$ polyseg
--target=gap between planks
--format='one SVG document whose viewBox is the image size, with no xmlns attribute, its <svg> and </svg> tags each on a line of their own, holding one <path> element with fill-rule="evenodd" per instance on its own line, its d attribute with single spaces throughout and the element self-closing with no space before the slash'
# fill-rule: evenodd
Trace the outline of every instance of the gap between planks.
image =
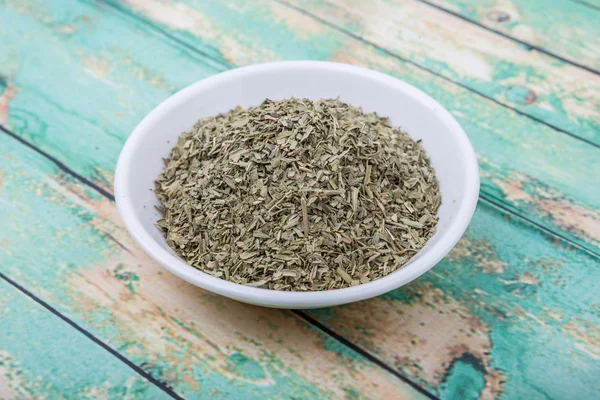
<svg viewBox="0 0 600 400">
<path fill-rule="evenodd" d="M 570 0 L 572 1 L 579 4 L 583 5 L 592 9 L 592 10 L 599 11 L 600 11 L 600 7 L 594 4 L 592 4 L 584 0 Z"/>
<path fill-rule="evenodd" d="M 0 277 L 70 325 L 95 343 L 100 346 L 172 397 L 176 399 L 183 399 L 172 388 L 158 380 L 121 354 L 106 344 L 44 301 L 4 274 L 0 272 Z M 371 362 L 404 382 L 425 396 L 431 399 L 440 399 L 361 347 L 353 343 L 346 338 L 322 324 L 302 311 L 291 311 L 296 315 L 334 339 L 357 352 Z M 78 174 L 63 163 L 15 134 L 4 126 L 0 125 L 0 131 L 41 155 L 56 165 L 59 169 L 90 188 L 95 190 L 104 197 L 113 202 L 115 201 L 114 195 L 103 189 L 86 178 Z M 533 226 L 549 236 L 553 236 L 600 259 L 600 254 L 577 243 L 564 236 L 545 227 L 507 208 L 485 195 L 480 194 L 479 198 L 508 214 L 512 215 Z M 127 247 L 118 242 L 116 243 L 126 251 L 130 251 Z"/>
<path fill-rule="evenodd" d="M 154 31 L 179 45 L 212 61 L 222 67 L 228 69 L 236 68 L 237 66 L 227 62 L 227 61 L 217 58 L 180 39 L 152 23 L 144 19 L 124 8 L 121 5 L 110 0 L 100 0 L 100 2 L 129 17 L 132 18 L 148 27 Z M 82 2 L 94 5 L 95 1 L 81 0 Z"/>
<path fill-rule="evenodd" d="M 543 54 L 592 73 L 600 76 L 600 71 L 576 62 L 565 58 L 555 53 L 538 46 L 514 37 L 500 31 L 486 26 L 476 21 L 470 19 L 458 13 L 426 0 L 415 0 L 467 22 L 477 26 L 483 29 L 525 46 L 530 50 L 535 50 Z M 584 1 L 576 0 L 570 0 L 572 1 L 589 6 L 589 7 L 596 8 L 596 7 Z"/>
<path fill-rule="evenodd" d="M 328 327 L 302 310 L 292 310 L 290 311 L 304 320 L 353 350 L 360 353 L 366 358 L 373 363 L 396 377 L 406 383 L 420 393 L 430 399 L 440 400 L 440 398 L 432 394 L 397 371 L 370 353 L 367 352 L 357 345 Z"/>
<path fill-rule="evenodd" d="M 175 399 L 180 400 L 185 400 L 175 392 L 166 384 L 156 379 L 150 374 L 124 356 L 116 350 L 112 348 L 69 318 L 61 313 L 49 304 L 0 271 L 0 277 L 15 288 L 33 300 L 82 334 L 96 344 L 105 350 L 125 364 L 141 376 Z"/>
</svg>

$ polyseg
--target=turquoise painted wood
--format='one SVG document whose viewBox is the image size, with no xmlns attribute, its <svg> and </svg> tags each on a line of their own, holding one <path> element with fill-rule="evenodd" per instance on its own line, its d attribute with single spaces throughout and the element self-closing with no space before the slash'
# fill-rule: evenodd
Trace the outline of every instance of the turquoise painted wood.
<svg viewBox="0 0 600 400">
<path fill-rule="evenodd" d="M 112 174 L 120 148 L 132 128 L 152 107 L 174 91 L 196 80 L 225 69 L 227 65 L 279 59 L 308 58 L 327 59 L 367 66 L 401 78 L 421 88 L 438 100 L 454 114 L 470 136 L 478 153 L 482 174 L 482 192 L 487 196 L 578 243 L 600 251 L 600 234 L 593 227 L 600 222 L 600 186 L 591 184 L 590 177 L 600 175 L 598 149 L 480 97 L 470 91 L 397 59 L 316 22 L 294 10 L 273 2 L 253 3 L 255 8 L 244 6 L 244 1 L 227 8 L 212 2 L 209 11 L 195 14 L 188 8 L 165 5 L 165 9 L 140 10 L 141 16 L 153 11 L 152 17 L 170 15 L 171 21 L 183 21 L 190 31 L 168 30 L 169 37 L 124 11 L 108 6 L 99 8 L 84 2 L 64 7 L 57 1 L 45 6 L 39 1 L 29 0 L 30 7 L 22 7 L 23 2 L 9 2 L 0 15 L 5 30 L 1 33 L 8 50 L 1 54 L 0 71 L 6 81 L 4 117 L 0 117 L 12 131 L 68 165 L 76 172 L 111 191 Z M 39 65 L 50 65 L 52 80 L 37 72 Z M 84 93 L 94 93 L 93 101 Z M 194 52 L 182 42 L 200 51 Z M 42 32 L 33 37 L 29 32 Z M 101 36 L 97 32 L 113 32 Z M 55 63 L 57 57 L 65 62 Z M 87 140 L 78 140 L 84 134 Z"/>
<path fill-rule="evenodd" d="M 600 109 L 591 112 L 590 100 L 598 97 L 600 86 L 594 74 L 554 57 L 535 51 L 519 42 L 506 38 L 435 8 L 419 0 L 376 0 L 367 2 L 307 0 L 290 0 L 291 4 L 346 31 L 440 75 L 451 79 L 478 93 L 573 134 L 600 144 Z M 600 30 L 594 29 L 598 32 L 588 32 L 599 38 Z M 595 54 L 600 54 L 600 43 Z M 580 48 L 579 43 L 573 47 Z M 383 15 L 386 22 L 382 23 Z"/>
<path fill-rule="evenodd" d="M 72 398 L 85 399 L 112 399 L 137 398 L 170 399 L 168 395 L 99 346 L 93 344 L 81 333 L 73 329 L 58 317 L 48 312 L 45 308 L 4 280 L 0 280 L 0 398 L 8 400 L 33 398 L 56 399 Z"/>
<path fill-rule="evenodd" d="M 426 0 L 430 3 L 434 4 L 497 31 L 511 36 L 531 45 L 540 47 L 557 55 L 596 71 L 600 71 L 600 28 L 597 21 L 600 16 L 600 0 L 554 0 L 550 3 L 542 0 Z"/>
<path fill-rule="evenodd" d="M 596 398 L 600 396 L 600 319 L 597 296 L 600 274 L 600 197 L 598 148 L 477 95 L 472 89 L 504 101 L 492 88 L 507 88 L 506 74 L 496 73 L 489 79 L 474 78 L 450 56 L 444 80 L 348 35 L 352 32 L 368 34 L 378 47 L 403 50 L 407 37 L 381 38 L 355 2 L 330 2 L 336 13 L 319 12 L 319 20 L 279 2 L 125 1 L 121 3 L 0 0 L 0 124 L 9 130 L 0 133 L 0 221 L 0 271 L 160 383 L 150 383 L 110 353 L 9 284 L 0 279 L 0 397 L 15 398 L 158 398 L 178 396 L 189 398 L 507 398 Z M 155 104 L 186 84 L 231 67 L 259 61 L 296 58 L 327 59 L 367 66 L 397 76 L 425 90 L 451 110 L 468 133 L 480 158 L 483 196 L 467 234 L 443 262 L 416 282 L 373 300 L 335 308 L 298 313 L 252 307 L 198 289 L 165 272 L 136 246 L 122 225 L 110 196 L 115 159 L 129 131 Z M 544 71 L 536 86 L 553 90 L 560 114 L 538 115 L 544 123 L 568 122 L 578 136 L 597 118 L 598 91 L 589 89 L 584 99 L 561 73 L 585 76 L 588 89 L 598 87 L 598 77 L 567 63 L 516 51 L 510 41 L 487 33 L 477 39 L 493 46 L 482 65 L 492 71 Z M 417 2 L 377 2 L 382 26 L 408 23 L 409 10 L 425 10 L 421 19 L 473 31 L 468 23 Z M 411 61 L 435 70 L 436 52 L 465 50 L 452 37 L 433 27 L 413 40 L 427 51 L 407 53 Z M 324 3 L 294 1 L 310 13 L 324 9 Z M 344 21 L 344 33 L 324 24 L 322 18 Z M 574 27 L 566 17 L 561 32 Z M 543 33 L 540 21 L 527 25 Z M 484 53 L 470 46 L 474 59 Z"/>
</svg>

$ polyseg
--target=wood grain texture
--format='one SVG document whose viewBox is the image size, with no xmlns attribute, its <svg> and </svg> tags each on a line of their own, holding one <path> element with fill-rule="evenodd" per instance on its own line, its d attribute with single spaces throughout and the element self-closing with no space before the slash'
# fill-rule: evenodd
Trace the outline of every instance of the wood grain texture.
<svg viewBox="0 0 600 400">
<path fill-rule="evenodd" d="M 65 399 L 69 398 L 86 399 L 171 399 L 171 397 L 143 378 L 126 365 L 100 347 L 91 343 L 87 338 L 52 313 L 5 281 L 0 279 L 0 398 L 8 400 L 27 399 Z"/>
<path fill-rule="evenodd" d="M 166 37 L 153 27 L 105 5 L 96 7 L 81 2 L 63 8 L 58 2 L 46 3 L 31 0 L 6 3 L 0 14 L 2 42 L 8 44 L 0 56 L 0 73 L 4 78 L 4 89 L 0 97 L 0 120 L 17 134 L 108 191 L 112 191 L 112 174 L 120 148 L 131 129 L 155 105 L 176 90 L 196 80 L 225 69 L 226 65 L 294 58 L 326 59 L 366 66 L 399 77 L 432 95 L 453 113 L 467 132 L 479 156 L 483 194 L 549 229 L 559 232 L 575 242 L 600 252 L 600 185 L 594 185 L 591 177 L 600 176 L 599 150 L 476 95 L 471 92 L 329 28 L 285 6 L 273 2 L 247 3 L 243 2 L 205 3 L 202 10 L 170 3 L 143 2 L 136 6 L 140 15 L 172 25 L 160 25 L 171 37 Z"/>
<path fill-rule="evenodd" d="M 83 328 L 115 349 L 156 379 L 187 399 L 203 396 L 219 399 L 336 398 L 346 397 L 424 399 L 423 395 L 404 382 L 290 312 L 245 305 L 199 289 L 164 271 L 138 248 L 122 226 L 114 204 L 94 190 L 82 185 L 52 163 L 3 133 L 0 137 L 0 148 L 6 151 L 1 164 L 0 219 L 3 223 L 0 238 L 3 250 L 0 254 L 0 271 L 32 292 Z M 89 363 L 102 364 L 102 358 L 92 358 Z M 74 350 L 86 352 L 91 343 Z M 47 354 L 43 351 L 39 358 L 50 358 Z"/>
<path fill-rule="evenodd" d="M 515 38 L 528 44 L 542 48 L 573 62 L 600 72 L 600 28 L 598 23 L 600 7 L 600 0 L 554 0 L 550 3 L 542 0 L 426 0 L 426 2 L 443 8 L 484 26 Z"/>
<path fill-rule="evenodd" d="M 571 133 L 600 144 L 600 76 L 534 50 L 526 48 L 519 43 L 496 34 L 417 0 L 378 0 L 366 2 L 358 0 L 289 0 L 289 3 L 377 46 L 497 101 Z"/>
<path fill-rule="evenodd" d="M 399 77 L 423 89 L 449 108 L 467 131 L 480 157 L 484 195 L 580 244 L 597 250 L 600 239 L 599 189 L 591 177 L 600 176 L 597 149 L 529 119 L 327 27 L 281 4 L 266 2 L 250 6 L 243 2 L 209 3 L 174 6 L 172 2 L 134 3 L 138 20 L 100 4 L 4 0 L 0 12 L 0 75 L 0 121 L 81 176 L 109 191 L 117 154 L 128 132 L 151 107 L 177 89 L 197 79 L 229 67 L 259 61 L 296 58 L 328 59 L 368 66 Z M 422 394 L 292 313 L 243 305 L 206 292 L 165 273 L 133 244 L 120 222 L 112 202 L 56 165 L 1 133 L 0 196 L 1 244 L 0 269 L 185 397 L 205 392 L 216 398 L 278 398 L 283 392 L 300 397 L 424 398 Z M 600 258 L 546 235 L 483 201 L 465 238 L 446 260 L 423 278 L 406 287 L 371 301 L 310 313 L 313 319 L 361 346 L 442 398 L 567 398 L 575 392 L 586 398 L 598 397 L 600 318 L 597 301 Z M 163 22 L 156 26 L 141 17 Z"/>
</svg>

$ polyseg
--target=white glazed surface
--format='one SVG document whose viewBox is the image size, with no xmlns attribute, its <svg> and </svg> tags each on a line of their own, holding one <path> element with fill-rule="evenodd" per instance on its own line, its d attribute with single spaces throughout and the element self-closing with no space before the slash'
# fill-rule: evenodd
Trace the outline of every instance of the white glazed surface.
<svg viewBox="0 0 600 400">
<path fill-rule="evenodd" d="M 208 290 L 243 302 L 270 307 L 289 308 L 313 308 L 337 305 L 361 300 L 376 296 L 405 285 L 430 269 L 448 253 L 464 233 L 476 206 L 479 190 L 479 177 L 476 156 L 467 136 L 453 117 L 438 103 L 416 88 L 392 77 L 370 70 L 338 63 L 306 61 L 295 61 L 254 65 L 225 72 L 200 81 L 180 91 L 157 106 L 133 131 L 120 154 L 115 174 L 115 196 L 118 209 L 127 229 L 146 252 L 170 272 L 191 283 Z M 210 276 L 188 265 L 174 254 L 154 224 L 159 217 L 155 207 L 160 204 L 151 190 L 164 165 L 162 158 L 168 156 L 180 133 L 190 130 L 198 119 L 226 112 L 239 105 L 245 108 L 259 104 L 266 98 L 277 100 L 292 97 L 312 99 L 339 97 L 341 101 L 360 107 L 366 112 L 376 112 L 381 116 L 389 117 L 392 125 L 400 127 L 416 140 L 421 139 L 439 180 L 442 196 L 437 231 L 422 250 L 404 266 L 390 275 L 372 282 L 348 288 L 316 292 L 285 292 L 243 286 Z"/>
</svg>

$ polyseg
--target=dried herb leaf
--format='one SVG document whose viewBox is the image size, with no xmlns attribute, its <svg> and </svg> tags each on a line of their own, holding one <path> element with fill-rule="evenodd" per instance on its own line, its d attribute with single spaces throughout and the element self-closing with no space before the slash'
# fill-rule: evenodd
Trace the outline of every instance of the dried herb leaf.
<svg viewBox="0 0 600 400">
<path fill-rule="evenodd" d="M 279 101 L 265 100 L 261 105 L 244 110 L 239 107 L 216 117 L 201 119 L 192 130 L 181 135 L 156 183 L 155 192 L 161 203 L 163 216 L 157 223 L 175 252 L 188 263 L 214 276 L 250 286 L 279 290 L 310 291 L 342 288 L 370 282 L 397 270 L 419 251 L 435 231 L 441 196 L 436 178 L 422 147 L 405 133 L 391 126 L 386 119 L 336 100 L 291 99 Z"/>
</svg>

